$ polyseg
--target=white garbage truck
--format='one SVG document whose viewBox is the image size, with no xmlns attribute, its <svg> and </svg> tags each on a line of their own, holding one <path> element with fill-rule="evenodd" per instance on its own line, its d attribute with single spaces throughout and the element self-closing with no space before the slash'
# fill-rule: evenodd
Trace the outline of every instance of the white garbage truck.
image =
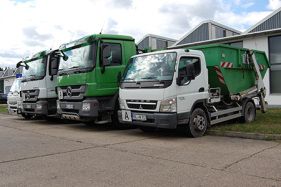
<svg viewBox="0 0 281 187">
<path fill-rule="evenodd" d="M 191 49 L 173 49 L 136 55 L 131 58 L 120 84 L 119 95 L 120 110 L 118 112 L 118 117 L 120 122 L 134 125 L 140 128 L 144 131 L 151 131 L 157 128 L 163 128 L 174 129 L 181 125 L 185 126 L 187 134 L 193 137 L 202 136 L 211 125 L 234 119 L 239 119 L 245 122 L 251 122 L 255 120 L 256 112 L 256 107 L 254 99 L 258 101 L 262 111 L 265 112 L 266 108 L 266 103 L 264 99 L 266 90 L 262 80 L 269 66 L 269 63 L 264 52 L 256 51 L 224 45 L 207 45 L 195 47 Z"/>
<path fill-rule="evenodd" d="M 7 97 L 8 111 L 8 113 L 12 115 L 16 115 L 21 113 L 21 102 L 20 92 L 21 88 L 20 86 L 21 82 L 21 78 L 17 76 L 13 83 Z"/>
</svg>

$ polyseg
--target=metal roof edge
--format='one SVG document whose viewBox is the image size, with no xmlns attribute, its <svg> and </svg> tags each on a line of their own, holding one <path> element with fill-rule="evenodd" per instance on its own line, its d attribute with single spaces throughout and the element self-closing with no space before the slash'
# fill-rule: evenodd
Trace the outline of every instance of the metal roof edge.
<svg viewBox="0 0 281 187">
<path fill-rule="evenodd" d="M 248 29 L 244 32 L 242 33 L 248 33 L 263 23 L 275 15 L 279 12 L 281 11 L 281 7 L 278 8 L 272 12 L 264 18 L 254 25 Z"/>
<path fill-rule="evenodd" d="M 242 39 L 257 36 L 264 35 L 268 34 L 281 33 L 281 28 L 277 28 L 277 29 L 266 30 L 257 32 L 241 34 L 242 35 L 238 35 L 226 37 L 215 39 L 202 41 L 191 43 L 184 44 L 180 45 L 172 46 L 168 47 L 168 49 L 174 49 L 179 48 L 192 46 L 205 44 L 208 43 L 225 42 L 237 41 Z"/>
<path fill-rule="evenodd" d="M 175 46 L 179 43 L 185 38 L 192 33 L 201 26 L 206 23 L 210 23 L 214 25 L 216 25 L 220 27 L 224 28 L 233 32 L 235 32 L 239 34 L 243 33 L 242 32 L 227 26 L 219 23 L 215 21 L 211 20 L 207 20 L 203 21 L 200 23 L 198 25 L 188 32 L 182 37 L 174 44 L 171 46 Z"/>
<path fill-rule="evenodd" d="M 136 44 L 138 45 L 147 37 L 151 37 L 149 36 L 158 38 L 171 41 L 176 42 L 178 41 L 175 39 L 170 38 L 158 35 L 152 34 L 147 34 L 143 36 Z"/>
</svg>

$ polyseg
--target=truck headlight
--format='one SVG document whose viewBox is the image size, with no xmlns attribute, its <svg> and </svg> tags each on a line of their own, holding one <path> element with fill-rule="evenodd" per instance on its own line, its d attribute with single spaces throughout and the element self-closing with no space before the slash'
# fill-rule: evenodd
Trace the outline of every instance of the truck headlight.
<svg viewBox="0 0 281 187">
<path fill-rule="evenodd" d="M 90 103 L 83 103 L 82 106 L 82 111 L 90 111 L 91 107 L 90 108 Z"/>
<path fill-rule="evenodd" d="M 22 108 L 22 102 L 21 101 L 17 101 L 17 108 L 23 109 Z"/>
<path fill-rule="evenodd" d="M 169 99 L 161 101 L 160 106 L 160 112 L 176 112 L 177 110 L 177 102 L 176 98 L 171 98 L 173 99 Z"/>
<path fill-rule="evenodd" d="M 125 100 L 119 98 L 119 103 L 120 109 L 125 109 Z"/>
<path fill-rule="evenodd" d="M 41 110 L 42 108 L 42 104 L 36 104 L 36 109 Z"/>
</svg>

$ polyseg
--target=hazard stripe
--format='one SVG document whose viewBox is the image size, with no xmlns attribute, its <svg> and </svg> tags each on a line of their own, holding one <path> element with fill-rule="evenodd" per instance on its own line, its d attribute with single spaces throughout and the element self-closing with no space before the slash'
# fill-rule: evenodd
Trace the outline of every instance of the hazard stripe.
<svg viewBox="0 0 281 187">
<path fill-rule="evenodd" d="M 227 62 L 221 62 L 221 67 L 226 68 L 232 68 L 233 67 L 233 63 Z"/>
<path fill-rule="evenodd" d="M 220 83 L 225 84 L 225 83 L 222 73 L 219 68 L 218 66 L 214 66 L 215 71 L 217 75 L 218 79 Z"/>
</svg>

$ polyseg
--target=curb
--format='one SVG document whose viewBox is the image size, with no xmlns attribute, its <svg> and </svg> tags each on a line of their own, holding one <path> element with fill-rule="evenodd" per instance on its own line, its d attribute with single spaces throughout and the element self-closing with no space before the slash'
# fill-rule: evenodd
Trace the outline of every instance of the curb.
<svg viewBox="0 0 281 187">
<path fill-rule="evenodd" d="M 207 134 L 209 135 L 218 136 L 234 137 L 241 138 L 249 139 L 262 140 L 281 140 L 281 134 L 268 134 L 252 133 L 240 132 L 224 131 L 212 130 L 208 130 Z"/>
</svg>

